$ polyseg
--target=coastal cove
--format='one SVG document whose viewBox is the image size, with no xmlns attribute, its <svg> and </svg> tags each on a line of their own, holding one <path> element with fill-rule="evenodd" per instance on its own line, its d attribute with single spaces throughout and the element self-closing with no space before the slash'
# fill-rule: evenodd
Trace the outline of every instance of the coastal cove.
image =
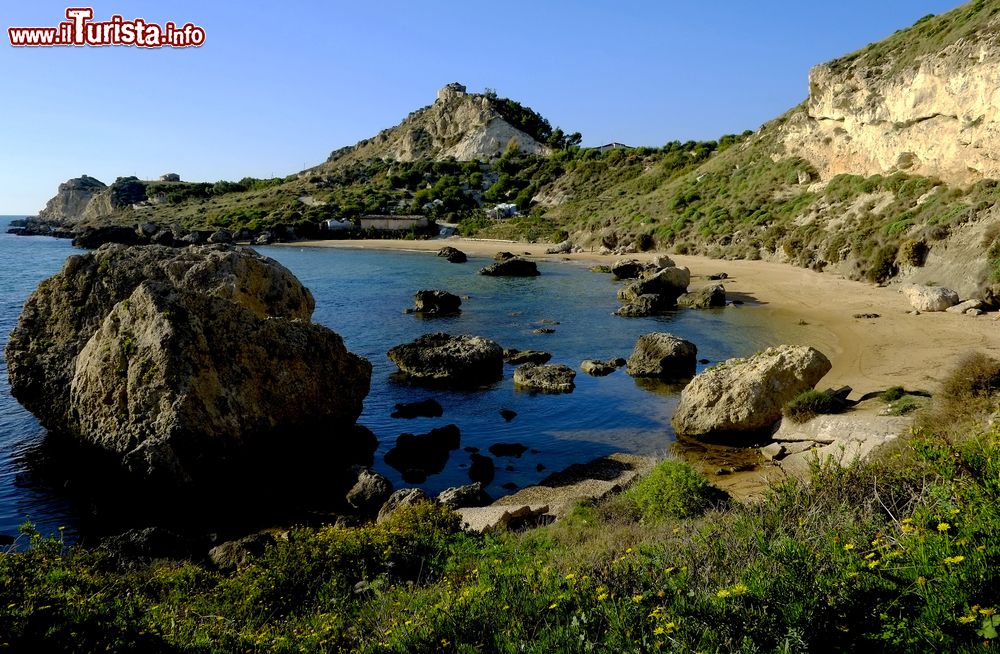
<svg viewBox="0 0 1000 654">
<path fill-rule="evenodd" d="M 485 389 L 459 392 L 417 387 L 396 381 L 386 350 L 426 333 L 478 334 L 512 348 L 551 351 L 553 360 L 578 370 L 581 360 L 627 357 L 640 333 L 666 330 L 699 345 L 699 370 L 727 358 L 747 355 L 776 343 L 809 344 L 828 354 L 835 365 L 821 386 L 852 385 L 858 395 L 894 385 L 933 390 L 939 373 L 968 349 L 990 350 L 994 320 L 946 314 L 909 316 L 902 296 L 893 291 L 775 263 L 718 261 L 677 255 L 677 263 L 693 269 L 693 289 L 705 283 L 706 275 L 726 271 L 728 297 L 744 304 L 706 311 L 682 310 L 663 316 L 631 319 L 614 316 L 616 281 L 588 269 L 595 263 L 610 263 L 614 258 L 588 254 L 545 256 L 543 245 L 448 239 L 471 256 L 467 264 L 453 264 L 432 255 L 445 241 L 365 241 L 305 243 L 257 248 L 288 267 L 316 296 L 315 320 L 342 335 L 349 349 L 373 362 L 372 388 L 359 421 L 380 438 L 374 468 L 400 487 L 419 485 L 430 494 L 468 482 L 469 447 L 483 452 L 496 443 L 519 443 L 529 449 L 519 457 L 496 457 L 496 476 L 488 490 L 495 498 L 536 483 L 553 471 L 617 451 L 662 456 L 673 449 L 674 438 L 670 423 L 680 387 L 631 379 L 623 370 L 599 379 L 578 372 L 573 393 L 548 396 L 514 388 L 513 366 L 505 365 L 504 380 Z M 11 533 L 28 517 L 47 533 L 64 525 L 70 537 L 108 528 L 58 487 L 58 476 L 45 473 L 44 429 L 10 397 L 4 378 L 2 519 L 0 533 Z M 5 274 L 16 280 L 4 301 L 4 339 L 16 320 L 23 300 L 40 280 L 58 270 L 66 256 L 76 252 L 65 240 L 2 236 L 5 261 L 31 261 L 30 267 L 11 265 Z M 444 469 L 421 484 L 407 484 L 399 471 L 386 464 L 385 455 L 401 432 L 421 434 L 451 424 L 461 428 L 461 448 L 452 452 Z M 539 264 L 540 278 L 483 278 L 476 271 L 501 249 L 530 254 Z M 443 289 L 463 297 L 462 313 L 456 317 L 422 318 L 404 313 L 419 289 Z M 758 490 L 768 479 L 780 478 L 781 470 L 760 466 L 750 473 L 712 479 L 738 495 Z M 395 404 L 435 398 L 445 410 L 441 418 L 392 419 Z M 710 476 L 732 453 L 729 449 L 682 447 L 679 451 Z M 502 408 L 518 414 L 508 423 L 500 414 Z M 880 313 L 880 318 L 856 319 L 859 314 Z M 532 333 L 545 326 L 555 333 Z"/>
</svg>

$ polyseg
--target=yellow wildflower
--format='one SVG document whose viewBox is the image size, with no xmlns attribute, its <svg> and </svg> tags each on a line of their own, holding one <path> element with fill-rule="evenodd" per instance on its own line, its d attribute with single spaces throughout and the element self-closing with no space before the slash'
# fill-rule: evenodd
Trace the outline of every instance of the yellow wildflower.
<svg viewBox="0 0 1000 654">
<path fill-rule="evenodd" d="M 968 624 L 973 622 L 977 619 L 976 618 L 975 616 L 963 616 L 958 618 L 958 622 L 962 624 Z"/>
<path fill-rule="evenodd" d="M 944 563 L 949 565 L 956 564 L 960 563 L 965 560 L 964 556 L 959 555 L 957 556 L 947 557 L 944 559 Z"/>
<path fill-rule="evenodd" d="M 951 525 L 948 523 L 944 522 L 940 522 L 937 526 L 937 531 L 941 532 L 942 533 L 949 531 L 951 529 Z"/>
<path fill-rule="evenodd" d="M 852 543 L 846 543 L 843 547 L 844 552 L 845 551 L 849 551 L 855 549 L 855 545 Z"/>
<path fill-rule="evenodd" d="M 637 594 L 632 597 L 632 601 L 635 603 L 641 603 L 645 597 L 641 594 Z"/>
<path fill-rule="evenodd" d="M 720 589 L 717 593 L 717 597 L 723 599 L 729 597 L 731 593 L 728 589 Z"/>
<path fill-rule="evenodd" d="M 554 609 L 558 607 L 558 602 L 553 602 L 553 603 L 549 605 L 548 609 Z"/>
</svg>

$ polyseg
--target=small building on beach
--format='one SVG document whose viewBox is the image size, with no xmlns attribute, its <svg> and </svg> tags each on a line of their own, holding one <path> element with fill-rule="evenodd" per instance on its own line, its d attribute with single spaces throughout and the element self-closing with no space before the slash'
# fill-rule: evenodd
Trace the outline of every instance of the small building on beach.
<svg viewBox="0 0 1000 654">
<path fill-rule="evenodd" d="M 428 218 L 422 215 L 364 215 L 359 220 L 361 230 L 369 230 L 387 232 L 407 231 L 416 228 L 426 228 L 429 224 Z"/>
</svg>

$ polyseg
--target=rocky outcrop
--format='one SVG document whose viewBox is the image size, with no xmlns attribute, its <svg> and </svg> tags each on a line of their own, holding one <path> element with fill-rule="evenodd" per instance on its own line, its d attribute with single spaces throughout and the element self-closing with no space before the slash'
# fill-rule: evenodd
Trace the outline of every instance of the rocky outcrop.
<svg viewBox="0 0 1000 654">
<path fill-rule="evenodd" d="M 592 376 L 599 377 L 607 376 L 615 371 L 620 367 L 626 365 L 626 359 L 611 359 L 604 361 L 587 359 L 583 361 L 580 366 L 582 371 L 587 374 Z"/>
<path fill-rule="evenodd" d="M 431 501 L 427 494 L 421 489 L 417 488 L 408 488 L 398 490 L 391 494 L 379 510 L 376 522 L 382 523 L 388 520 L 402 508 L 415 505 L 423 502 L 427 502 Z"/>
<path fill-rule="evenodd" d="M 556 393 L 571 392 L 575 387 L 574 381 L 576 374 L 572 368 L 561 364 L 540 365 L 529 363 L 516 369 L 514 375 L 514 382 L 516 386 Z"/>
<path fill-rule="evenodd" d="M 636 259 L 622 259 L 616 261 L 611 265 L 610 270 L 615 279 L 623 280 L 628 279 L 635 279 L 651 268 L 650 264 L 644 263 Z"/>
<path fill-rule="evenodd" d="M 1000 178 L 1000 108 L 995 81 L 1000 75 L 1000 41 L 997 36 L 1000 21 L 989 2 L 973 7 L 965 4 L 950 14 L 929 18 L 873 47 L 812 69 L 809 75 L 809 98 L 804 111 L 793 116 L 785 128 L 784 144 L 789 153 L 809 159 L 824 180 L 842 172 L 866 176 L 899 172 L 939 178 L 951 185 L 964 186 L 985 178 Z M 936 39 L 950 32 L 961 36 L 946 36 L 944 47 L 938 46 L 926 54 L 918 54 L 903 44 Z M 948 23 L 962 21 L 961 31 Z"/>
<path fill-rule="evenodd" d="M 440 493 L 436 498 L 437 502 L 445 506 L 456 509 L 486 506 L 494 501 L 487 492 L 481 483 L 476 482 L 465 486 L 448 488 Z"/>
<path fill-rule="evenodd" d="M 416 292 L 414 296 L 414 306 L 412 311 L 423 316 L 446 316 L 459 314 L 462 301 L 460 297 L 449 292 L 438 290 L 422 290 Z"/>
<path fill-rule="evenodd" d="M 644 274 L 636 281 L 627 284 L 619 289 L 617 293 L 618 300 L 625 305 L 615 314 L 628 317 L 636 317 L 654 315 L 674 307 L 678 297 L 684 294 L 690 281 L 690 271 L 686 268 L 669 267 Z"/>
<path fill-rule="evenodd" d="M 263 555 L 268 547 L 276 543 L 277 539 L 271 532 L 263 531 L 235 540 L 225 542 L 212 548 L 208 553 L 209 559 L 216 568 L 226 572 L 236 570 L 244 566 L 253 558 Z"/>
<path fill-rule="evenodd" d="M 270 458 L 274 462 L 295 450 L 355 439 L 354 425 L 369 387 L 370 363 L 348 352 L 338 334 L 308 321 L 314 305 L 311 294 L 282 266 L 251 251 L 218 246 L 185 249 L 107 245 L 90 254 L 70 257 L 59 274 L 43 282 L 27 302 L 6 349 L 12 393 L 50 429 L 69 434 L 110 456 L 144 484 L 198 488 L 212 486 L 230 475 L 244 483 L 253 461 Z"/>
<path fill-rule="evenodd" d="M 408 344 L 399 345 L 389 350 L 388 357 L 396 364 L 407 380 L 421 383 L 438 384 L 459 387 L 473 387 L 493 383 L 503 378 L 503 349 L 496 343 L 483 337 L 467 335 L 454 336 L 444 333 L 426 334 Z"/>
<path fill-rule="evenodd" d="M 526 260 L 519 257 L 514 257 L 494 263 L 483 268 L 478 272 L 482 275 L 493 276 L 531 277 L 540 275 L 535 262 Z"/>
<path fill-rule="evenodd" d="M 39 213 L 38 217 L 41 221 L 63 224 L 71 224 L 83 219 L 85 209 L 95 195 L 107 189 L 106 185 L 95 178 L 84 175 L 79 178 L 71 179 L 59 185 L 57 193 Z"/>
<path fill-rule="evenodd" d="M 467 262 L 467 255 L 462 251 L 450 246 L 445 246 L 437 252 L 436 256 L 445 258 L 451 263 L 463 263 Z"/>
<path fill-rule="evenodd" d="M 626 363 L 628 374 L 634 377 L 651 377 L 674 380 L 687 378 L 694 374 L 697 356 L 697 348 L 693 343 L 664 332 L 653 332 L 640 336 L 632 353 Z"/>
<path fill-rule="evenodd" d="M 724 307 L 726 304 L 726 294 L 724 285 L 719 284 L 717 285 L 706 286 L 684 294 L 678 297 L 676 302 L 679 307 L 698 309 L 704 309 L 716 307 Z"/>
<path fill-rule="evenodd" d="M 918 311 L 929 312 L 944 311 L 959 303 L 959 295 L 953 290 L 941 287 L 925 286 L 909 284 L 902 287 L 901 291 L 914 309 Z"/>
<path fill-rule="evenodd" d="M 382 475 L 367 468 L 356 467 L 354 471 L 355 475 L 355 482 L 346 494 L 347 503 L 362 515 L 375 515 L 393 493 L 393 484 Z"/>
<path fill-rule="evenodd" d="M 412 113 L 398 126 L 384 130 L 374 137 L 335 151 L 320 169 L 378 158 L 405 162 L 423 159 L 443 160 L 452 157 L 460 161 L 485 160 L 504 153 L 510 143 L 514 142 L 523 154 L 546 155 L 550 151 L 548 147 L 511 124 L 503 117 L 502 108 L 495 99 L 489 96 L 460 91 L 461 85 L 456 84 L 447 86 L 440 90 L 436 101 L 431 105 Z"/>
<path fill-rule="evenodd" d="M 831 368 L 831 363 L 822 353 L 810 347 L 783 345 L 768 349 L 745 359 L 731 359 L 705 371 L 694 378 L 682 391 L 680 400 L 672 418 L 672 425 L 678 434 L 697 437 L 728 433 L 757 431 L 769 428 L 780 419 L 784 405 L 801 393 L 812 388 Z"/>
</svg>

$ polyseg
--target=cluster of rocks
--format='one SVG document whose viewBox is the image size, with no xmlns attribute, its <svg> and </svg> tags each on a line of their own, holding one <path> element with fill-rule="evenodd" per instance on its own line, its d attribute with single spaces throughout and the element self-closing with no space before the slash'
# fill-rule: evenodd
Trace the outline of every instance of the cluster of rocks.
<svg viewBox="0 0 1000 654">
<path fill-rule="evenodd" d="M 315 305 L 311 293 L 283 266 L 250 250 L 219 245 L 178 249 L 159 246 L 129 247 L 112 243 L 88 254 L 69 257 L 60 273 L 42 283 L 28 299 L 5 350 L 12 393 L 48 429 L 76 440 L 110 460 L 141 488 L 170 488 L 192 493 L 266 493 L 308 476 L 301 471 L 319 460 L 327 471 L 371 457 L 375 444 L 369 431 L 354 426 L 370 384 L 371 363 L 348 352 L 340 336 L 310 320 Z"/>
<path fill-rule="evenodd" d="M 414 294 L 414 307 L 407 312 L 417 314 L 424 317 L 439 316 L 452 316 L 461 313 L 461 307 L 462 301 L 460 297 L 446 291 L 438 290 L 420 290 Z"/>
<path fill-rule="evenodd" d="M 445 246 L 437 252 L 436 256 L 446 258 L 447 261 L 451 263 L 463 263 L 467 262 L 467 255 L 460 250 L 451 246 Z"/>
<path fill-rule="evenodd" d="M 483 268 L 478 272 L 482 275 L 491 276 L 532 277 L 540 275 L 538 268 L 536 263 L 509 253 L 501 253 L 496 256 L 497 261 Z"/>
</svg>

